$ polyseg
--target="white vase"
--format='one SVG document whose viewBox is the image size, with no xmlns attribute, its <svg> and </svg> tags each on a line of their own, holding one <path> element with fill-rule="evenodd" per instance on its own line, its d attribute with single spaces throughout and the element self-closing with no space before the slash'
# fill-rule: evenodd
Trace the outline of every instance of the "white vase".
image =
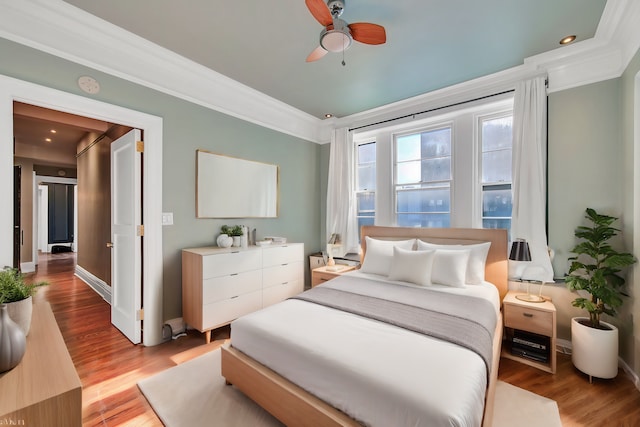
<svg viewBox="0 0 640 427">
<path fill-rule="evenodd" d="M 221 247 L 226 248 L 231 246 L 233 242 L 232 238 L 226 234 L 220 234 L 217 239 L 216 241 L 218 246 Z"/>
<path fill-rule="evenodd" d="M 600 321 L 601 324 L 612 329 L 609 330 L 597 329 L 581 324 L 581 320 L 590 321 L 585 317 L 576 317 L 571 319 L 572 351 L 572 361 L 575 367 L 589 376 L 606 379 L 615 378 L 618 372 L 618 329 L 614 326 L 606 322 Z"/>
<path fill-rule="evenodd" d="M 0 373 L 13 369 L 21 360 L 26 350 L 26 338 L 20 327 L 10 318 L 6 304 L 0 304 Z"/>
<path fill-rule="evenodd" d="M 33 299 L 31 295 L 27 298 L 16 302 L 6 303 L 9 316 L 20 328 L 26 337 L 29 334 L 32 316 L 33 306 Z"/>
<path fill-rule="evenodd" d="M 233 242 L 232 246 L 235 247 L 240 247 L 241 245 L 241 236 L 232 236 Z"/>
</svg>

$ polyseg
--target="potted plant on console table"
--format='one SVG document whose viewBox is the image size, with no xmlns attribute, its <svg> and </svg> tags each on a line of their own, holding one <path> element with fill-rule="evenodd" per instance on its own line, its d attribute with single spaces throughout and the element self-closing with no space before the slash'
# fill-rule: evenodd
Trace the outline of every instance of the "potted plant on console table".
<svg viewBox="0 0 640 427">
<path fill-rule="evenodd" d="M 615 326 L 600 319 L 603 313 L 615 317 L 616 311 L 623 303 L 625 279 L 620 275 L 621 269 L 635 263 L 636 259 L 632 254 L 617 251 L 611 247 L 609 241 L 618 234 L 619 230 L 611 226 L 618 218 L 597 213 L 594 209 L 587 208 L 585 218 L 592 224 L 588 226 L 579 226 L 575 231 L 575 236 L 582 240 L 571 250 L 577 255 L 569 258 L 571 262 L 568 274 L 565 279 L 567 286 L 573 291 L 585 291 L 590 295 L 577 297 L 571 304 L 575 307 L 584 309 L 589 313 L 589 317 L 573 317 L 571 323 L 572 345 L 572 360 L 575 367 L 590 376 L 590 383 L 593 377 L 604 378 L 614 378 L 618 371 L 618 330 Z"/>
<path fill-rule="evenodd" d="M 22 274 L 16 269 L 8 269 L 0 270 L 0 304 L 6 304 L 9 315 L 14 322 L 18 324 L 26 337 L 29 333 L 31 321 L 33 305 L 32 296 L 35 292 L 37 287 L 47 285 L 46 281 L 32 284 L 26 283 Z"/>
</svg>

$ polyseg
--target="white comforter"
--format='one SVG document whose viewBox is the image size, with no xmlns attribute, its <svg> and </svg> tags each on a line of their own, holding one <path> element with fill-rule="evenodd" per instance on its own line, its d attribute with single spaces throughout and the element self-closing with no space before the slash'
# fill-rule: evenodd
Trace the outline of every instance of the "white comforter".
<svg viewBox="0 0 640 427">
<path fill-rule="evenodd" d="M 485 364 L 480 356 L 468 349 L 387 324 L 300 300 L 288 300 L 235 320 L 231 326 L 231 341 L 233 346 L 271 369 L 364 424 L 374 426 L 481 426 L 487 381 Z M 490 300 L 499 312 L 499 296 L 494 286 L 488 283 L 483 285 L 470 285 L 465 288 L 441 287 L 444 292 L 472 294 Z M 341 287 L 339 277 L 321 286 Z"/>
</svg>

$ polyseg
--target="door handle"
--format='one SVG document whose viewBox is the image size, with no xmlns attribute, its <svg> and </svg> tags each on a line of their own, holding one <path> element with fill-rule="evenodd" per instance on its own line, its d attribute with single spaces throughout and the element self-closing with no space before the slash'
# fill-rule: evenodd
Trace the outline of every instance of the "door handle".
<svg viewBox="0 0 640 427">
<path fill-rule="evenodd" d="M 106 245 L 106 247 L 110 248 L 114 248 L 112 247 L 114 246 L 112 242 L 107 242 Z"/>
</svg>

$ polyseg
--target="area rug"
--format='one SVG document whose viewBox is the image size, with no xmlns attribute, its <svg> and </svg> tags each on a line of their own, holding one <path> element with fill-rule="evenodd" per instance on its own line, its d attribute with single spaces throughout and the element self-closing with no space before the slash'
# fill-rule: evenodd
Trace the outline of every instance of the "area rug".
<svg viewBox="0 0 640 427">
<path fill-rule="evenodd" d="M 197 426 L 205 425 L 231 427 L 260 427 L 281 426 L 283 425 L 233 386 L 226 386 L 220 372 L 220 350 L 217 349 L 140 381 L 138 386 L 162 422 L 168 427 Z M 551 400 L 503 382 L 499 381 L 496 391 L 496 405 L 493 427 L 550 427 L 561 426 L 557 404 Z"/>
</svg>

